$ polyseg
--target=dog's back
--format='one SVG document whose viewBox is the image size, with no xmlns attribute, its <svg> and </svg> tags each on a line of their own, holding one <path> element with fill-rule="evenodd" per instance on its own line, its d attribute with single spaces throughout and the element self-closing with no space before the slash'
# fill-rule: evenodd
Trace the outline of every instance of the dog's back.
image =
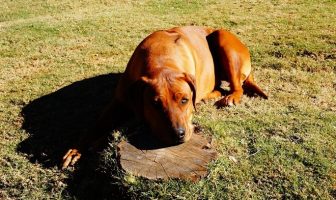
<svg viewBox="0 0 336 200">
<path fill-rule="evenodd" d="M 151 76 L 151 72 L 157 68 L 163 67 L 187 73 L 195 76 L 197 92 L 196 102 L 198 102 L 214 89 L 215 83 L 215 76 L 213 59 L 207 42 L 206 37 L 213 30 L 205 28 L 193 26 L 187 26 L 185 27 L 178 27 L 167 30 L 162 30 L 154 32 L 143 40 L 136 49 L 131 58 L 127 66 L 124 76 L 125 84 L 139 80 L 141 76 Z"/>
</svg>

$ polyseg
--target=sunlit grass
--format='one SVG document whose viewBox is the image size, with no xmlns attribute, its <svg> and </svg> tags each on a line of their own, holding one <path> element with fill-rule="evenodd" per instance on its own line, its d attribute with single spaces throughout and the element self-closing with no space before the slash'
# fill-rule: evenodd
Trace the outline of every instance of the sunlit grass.
<svg viewBox="0 0 336 200">
<path fill-rule="evenodd" d="M 3 1 L 0 7 L 0 198 L 27 199 L 43 199 L 86 198 L 89 194 L 101 198 L 111 198 L 115 195 L 137 198 L 178 199 L 268 199 L 295 198 L 331 199 L 336 198 L 336 61 L 336 12 L 336 3 L 332 1 L 190 1 L 59 1 Z M 113 148 L 107 150 L 98 164 L 93 166 L 99 170 L 99 175 L 87 173 L 76 174 L 77 169 L 64 172 L 53 166 L 44 165 L 51 157 L 43 138 L 33 145 L 47 148 L 37 156 L 41 158 L 33 161 L 34 154 L 16 150 L 19 144 L 33 136 L 35 130 L 21 128 L 24 118 L 20 113 L 31 101 L 59 90 L 75 82 L 104 74 L 122 72 L 137 44 L 152 31 L 183 25 L 201 25 L 228 29 L 237 35 L 251 50 L 254 73 L 257 81 L 270 97 L 269 101 L 244 96 L 242 104 L 232 108 L 216 109 L 211 102 L 199 105 L 193 120 L 204 128 L 205 133 L 213 136 L 219 155 L 219 159 L 209 166 L 209 175 L 198 183 L 191 183 L 174 180 L 166 182 L 153 182 L 117 174 L 120 179 L 113 177 Z M 233 162 L 229 157 L 234 157 L 238 162 Z M 54 114 L 46 113 L 45 118 Z"/>
</svg>

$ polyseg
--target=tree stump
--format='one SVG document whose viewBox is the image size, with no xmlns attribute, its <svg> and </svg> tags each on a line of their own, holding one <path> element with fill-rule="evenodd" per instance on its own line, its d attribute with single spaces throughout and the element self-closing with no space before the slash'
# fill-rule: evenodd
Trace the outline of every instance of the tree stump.
<svg viewBox="0 0 336 200">
<path fill-rule="evenodd" d="M 136 140 L 136 142 L 132 141 L 128 142 L 126 141 L 122 141 L 118 144 L 119 160 L 121 166 L 125 171 L 134 175 L 144 177 L 150 179 L 162 179 L 166 180 L 170 178 L 175 178 L 187 180 L 196 181 L 207 175 L 207 165 L 217 157 L 217 153 L 211 146 L 208 140 L 203 136 L 199 134 L 193 134 L 192 138 L 187 142 L 179 145 L 167 147 L 154 147 L 156 146 L 149 147 L 143 144 L 147 144 L 150 140 L 142 138 L 142 141 Z"/>
</svg>

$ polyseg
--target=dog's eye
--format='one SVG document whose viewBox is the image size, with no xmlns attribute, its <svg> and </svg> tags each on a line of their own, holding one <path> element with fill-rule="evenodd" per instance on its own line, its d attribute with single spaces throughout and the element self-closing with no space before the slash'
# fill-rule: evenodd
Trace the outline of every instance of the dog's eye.
<svg viewBox="0 0 336 200">
<path fill-rule="evenodd" d="M 186 98 L 182 98 L 181 103 L 181 104 L 185 104 L 190 100 Z"/>
</svg>

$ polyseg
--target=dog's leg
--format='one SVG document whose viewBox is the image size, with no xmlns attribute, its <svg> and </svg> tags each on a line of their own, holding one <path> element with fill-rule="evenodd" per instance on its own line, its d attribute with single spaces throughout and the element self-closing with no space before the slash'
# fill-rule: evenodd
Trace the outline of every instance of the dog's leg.
<svg viewBox="0 0 336 200">
<path fill-rule="evenodd" d="M 253 94 L 256 94 L 265 99 L 268 99 L 267 93 L 266 95 L 262 90 L 255 82 L 252 74 L 250 72 L 250 74 L 247 78 L 243 84 L 244 93 L 245 92 L 249 95 L 250 93 L 251 97 Z"/>
<path fill-rule="evenodd" d="M 216 98 L 222 96 L 222 93 L 218 90 L 214 90 L 206 96 L 204 100 L 207 100 Z"/>
<path fill-rule="evenodd" d="M 227 80 L 230 84 L 230 94 L 229 94 L 217 102 L 216 105 L 219 107 L 236 105 L 240 103 L 242 95 L 243 95 L 243 90 L 241 82 L 241 75 L 239 71 L 239 64 L 230 58 L 228 58 L 228 63 L 223 63 L 222 66 L 224 66 L 224 70 L 225 70 L 228 77 L 228 80 Z"/>
<path fill-rule="evenodd" d="M 62 169 L 66 168 L 67 166 L 75 164 L 81 156 L 81 154 L 91 148 L 97 149 L 101 146 L 103 141 L 106 141 L 109 131 L 113 128 L 117 126 L 124 120 L 128 113 L 123 105 L 114 100 L 112 103 L 107 106 L 104 110 L 94 126 L 82 137 L 74 148 L 69 149 L 63 158 L 63 162 Z"/>
<path fill-rule="evenodd" d="M 211 34 L 207 37 L 208 43 L 215 63 L 216 81 L 217 82 L 224 80 L 230 82 L 230 93 L 222 99 L 216 102 L 217 107 L 230 106 L 240 103 L 243 92 L 242 83 L 247 77 L 250 72 L 251 68 L 250 61 L 250 56 L 247 48 L 232 34 L 227 31 L 223 30 L 217 30 Z"/>
</svg>

